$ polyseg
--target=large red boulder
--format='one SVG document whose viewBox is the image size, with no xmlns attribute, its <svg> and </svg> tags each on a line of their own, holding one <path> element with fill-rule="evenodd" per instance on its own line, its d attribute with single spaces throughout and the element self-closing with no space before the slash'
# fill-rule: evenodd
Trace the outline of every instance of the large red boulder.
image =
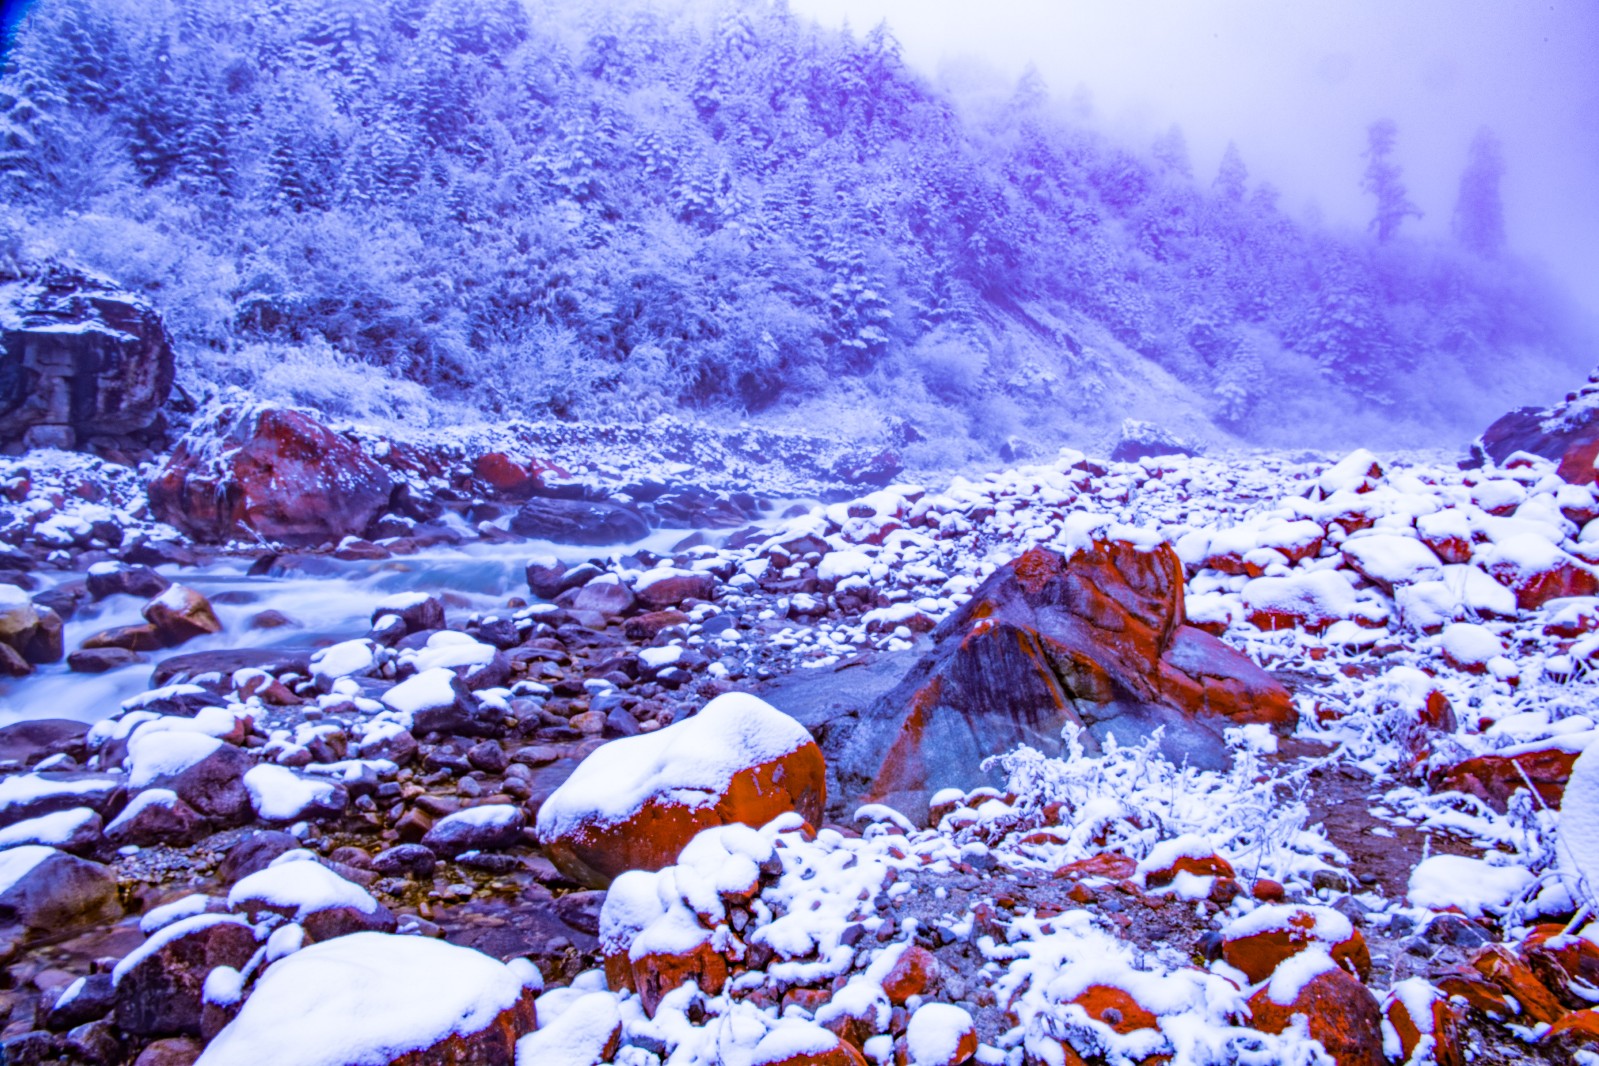
<svg viewBox="0 0 1599 1066">
<path fill-rule="evenodd" d="M 1337 1066 L 1387 1066 L 1381 1030 L 1382 1014 L 1377 1001 L 1361 982 L 1324 955 L 1318 955 L 1326 967 L 1313 975 L 1285 973 L 1289 965 L 1249 999 L 1253 1027 L 1265 1032 L 1282 1033 L 1289 1027 L 1295 1015 L 1304 1015 L 1310 1037 L 1319 1041 Z"/>
<path fill-rule="evenodd" d="M 760 827 L 784 812 L 796 812 L 813 824 L 819 824 L 825 803 L 825 767 L 820 750 L 800 723 L 753 696 L 731 692 L 710 702 L 696 715 L 655 732 L 617 740 L 594 751 L 539 809 L 535 831 L 549 858 L 565 875 L 582 884 L 603 888 L 620 873 L 630 869 L 658 870 L 675 862 L 680 852 L 702 829 L 735 823 Z"/>
<path fill-rule="evenodd" d="M 993 574 L 964 607 L 934 631 L 935 646 L 895 688 L 853 716 L 831 721 L 822 739 L 845 804 L 864 799 L 889 803 L 914 816 L 926 815 L 928 796 L 939 787 L 968 786 L 983 760 L 1025 744 L 1054 756 L 1063 752 L 1062 727 L 1078 725 L 1090 750 L 1113 734 L 1119 743 L 1137 743 L 1164 725 L 1166 750 L 1194 765 L 1222 767 L 1230 762 L 1218 731 L 1225 726 L 1262 722 L 1281 732 L 1291 731 L 1298 720 L 1288 691 L 1247 658 L 1184 620 L 1182 565 L 1170 545 L 1143 546 L 1124 541 L 1096 540 L 1066 556 L 1044 548 L 1031 550 Z"/>
<path fill-rule="evenodd" d="M 1593 484 L 1596 479 L 1595 459 L 1599 457 L 1599 407 L 1587 402 L 1598 374 L 1590 374 L 1589 386 L 1560 403 L 1547 408 L 1521 408 L 1503 415 L 1485 431 L 1477 448 L 1500 465 L 1517 452 L 1527 452 L 1558 462 L 1558 475 L 1573 484 Z"/>
<path fill-rule="evenodd" d="M 318 544 L 361 532 L 388 504 L 392 487 L 389 475 L 356 444 L 299 412 L 266 406 L 224 408 L 194 428 L 180 443 L 148 489 L 154 515 L 200 540 L 214 541 L 253 536 L 286 543 Z"/>
<path fill-rule="evenodd" d="M 1549 746 L 1533 750 L 1480 755 L 1434 769 L 1429 775 L 1429 786 L 1434 791 L 1457 791 L 1474 795 L 1500 811 L 1504 811 L 1512 794 L 1517 790 L 1527 788 L 1529 780 L 1544 805 L 1559 808 L 1579 752 Z"/>
</svg>

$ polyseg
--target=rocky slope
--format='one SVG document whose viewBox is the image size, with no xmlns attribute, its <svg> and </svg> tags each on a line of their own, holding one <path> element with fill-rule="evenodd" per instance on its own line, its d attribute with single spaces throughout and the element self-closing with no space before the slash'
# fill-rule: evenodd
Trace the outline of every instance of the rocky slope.
<svg viewBox="0 0 1599 1066">
<path fill-rule="evenodd" d="M 1583 932 L 1588 883 L 1583 797 L 1599 628 L 1599 496 L 1539 455 L 1507 454 L 1474 471 L 1409 460 L 1154 456 L 1112 463 L 1065 451 L 1053 461 L 932 488 L 898 483 L 782 517 L 756 498 L 643 479 L 606 485 L 525 455 L 451 452 L 334 433 L 293 411 L 236 410 L 144 470 L 43 450 L 0 466 L 0 660 L 12 674 L 0 737 L 0 874 L 6 1062 L 206 1062 L 363 1063 L 1240 1062 L 1571 1062 L 1593 1052 L 1599 949 Z M 209 572 L 249 566 L 260 584 L 331 579 L 335 565 L 374 565 L 414 578 L 437 551 L 516 551 L 527 537 L 525 583 L 496 604 L 402 589 L 375 599 L 368 626 L 339 633 L 202 594 Z M 152 670 L 142 692 L 89 723 L 54 720 L 37 684 L 104 670 Z M 142 621 L 97 633 L 72 620 L 118 603 Z"/>
</svg>

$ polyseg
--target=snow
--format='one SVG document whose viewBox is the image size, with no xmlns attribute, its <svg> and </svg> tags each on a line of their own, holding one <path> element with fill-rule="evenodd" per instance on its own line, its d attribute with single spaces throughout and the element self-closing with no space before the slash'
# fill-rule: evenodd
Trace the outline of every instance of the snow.
<svg viewBox="0 0 1599 1066">
<path fill-rule="evenodd" d="M 676 645 L 665 646 L 644 648 L 639 651 L 638 658 L 648 669 L 659 670 L 679 661 L 684 655 L 683 647 Z"/>
<path fill-rule="evenodd" d="M 1309 622 L 1328 621 L 1347 617 L 1355 610 L 1356 600 L 1355 593 L 1347 580 L 1335 571 L 1322 570 L 1279 577 L 1263 577 L 1251 580 L 1242 588 L 1241 597 L 1245 606 L 1253 610 L 1269 610 L 1304 616 Z"/>
<path fill-rule="evenodd" d="M 142 790 L 161 779 L 175 776 L 206 759 L 221 748 L 223 742 L 213 737 L 194 732 L 164 729 L 155 731 L 139 730 L 130 739 L 128 745 L 129 787 Z"/>
<path fill-rule="evenodd" d="M 276 1066 L 385 1066 L 401 1053 L 424 1051 L 452 1035 L 469 1035 L 481 1031 L 523 996 L 523 985 L 515 971 L 482 953 L 429 938 L 361 932 L 310 945 L 270 965 L 234 1020 L 206 1047 L 196 1066 L 251 1066 L 268 1061 Z"/>
<path fill-rule="evenodd" d="M 253 767 L 244 774 L 243 782 L 250 795 L 251 804 L 260 818 L 267 821 L 284 822 L 298 820 L 311 808 L 331 806 L 338 791 L 331 783 L 303 778 L 285 767 L 263 762 Z"/>
<path fill-rule="evenodd" d="M 594 751 L 539 809 L 536 826 L 540 838 L 547 841 L 571 832 L 586 824 L 610 825 L 626 820 L 653 797 L 669 797 L 672 803 L 698 808 L 716 803 L 737 772 L 781 758 L 813 742 L 807 730 L 792 718 L 752 695 L 734 692 L 717 697 L 695 715 L 649 734 L 615 740 Z"/>
<path fill-rule="evenodd" d="M 242 879 L 233 886 L 226 899 L 230 910 L 241 911 L 264 908 L 287 913 L 296 921 L 302 921 L 309 915 L 318 911 L 346 907 L 368 914 L 376 913 L 379 904 L 365 889 L 344 879 L 311 858 L 285 858 L 296 854 L 292 852 L 273 861 L 268 867 Z"/>
<path fill-rule="evenodd" d="M 1292 956 L 1277 965 L 1267 984 L 1267 995 L 1272 1002 L 1282 1006 L 1292 1005 L 1298 1000 L 1305 986 L 1320 975 L 1341 969 L 1327 952 L 1319 948 L 1311 947 Z"/>
<path fill-rule="evenodd" d="M 548 1024 L 519 1040 L 516 1049 L 516 1066 L 591 1066 L 604 1060 L 607 1047 L 618 1032 L 622 1023 L 615 996 L 607 992 L 592 992 L 577 999 Z"/>
<path fill-rule="evenodd" d="M 311 659 L 311 671 L 313 676 L 325 684 L 340 677 L 357 676 L 368 673 L 375 667 L 377 646 L 371 641 L 363 638 L 338 643 L 314 653 Z"/>
<path fill-rule="evenodd" d="M 1329 907 L 1310 905 L 1263 905 L 1248 914 L 1233 920 L 1225 927 L 1223 935 L 1230 940 L 1279 931 L 1291 931 L 1302 937 L 1331 946 L 1350 940 L 1354 934 L 1352 923 L 1345 915 Z"/>
<path fill-rule="evenodd" d="M 492 661 L 498 652 L 494 646 L 480 642 L 464 634 L 451 631 L 441 631 L 432 635 L 424 649 L 411 653 L 405 653 L 402 657 L 411 660 L 420 674 L 443 668 L 451 669 L 483 665 Z"/>
<path fill-rule="evenodd" d="M 57 846 L 66 844 L 85 826 L 98 821 L 98 814 L 87 808 L 74 808 L 18 822 L 0 829 L 0 848 L 8 848 L 26 844 Z"/>
<path fill-rule="evenodd" d="M 9 848 L 0 852 L 0 896 L 7 892 L 38 865 L 58 852 L 54 848 L 43 845 L 22 845 Z"/>
<path fill-rule="evenodd" d="M 1561 867 L 1581 879 L 1588 902 L 1599 903 L 1599 746 L 1591 745 L 1576 759 L 1562 799 L 1558 836 L 1558 854 Z"/>
<path fill-rule="evenodd" d="M 1492 631 L 1482 625 L 1471 623 L 1456 623 L 1446 626 L 1442 633 L 1441 648 L 1451 660 L 1462 665 L 1484 665 L 1504 651 L 1502 642 Z"/>
<path fill-rule="evenodd" d="M 1522 865 L 1494 865 L 1483 859 L 1451 855 L 1434 855 L 1417 864 L 1410 877 L 1408 896 L 1413 905 L 1439 910 L 1456 907 L 1463 913 L 1474 918 L 1505 911 L 1534 880 L 1533 875 Z"/>
<path fill-rule="evenodd" d="M 423 711 L 451 706 L 457 701 L 453 685 L 456 676 L 452 670 L 441 666 L 421 672 L 387 690 L 382 697 L 382 702 L 387 706 L 404 714 L 414 715 Z"/>
<path fill-rule="evenodd" d="M 970 1014 L 960 1007 L 942 1003 L 927 1003 L 917 1008 L 910 1018 L 906 1032 L 909 1066 L 950 1066 L 958 1061 L 957 1050 L 963 1037 L 974 1032 L 974 1023 Z"/>
<path fill-rule="evenodd" d="M 121 783 L 113 779 L 92 777 L 76 779 L 62 779 L 46 777 L 36 773 L 12 774 L 0 780 L 0 817 L 4 817 L 10 810 L 53 797 L 67 796 L 91 799 L 106 795 Z"/>
<path fill-rule="evenodd" d="M 200 893 L 193 893 L 166 904 L 152 908 L 141 917 L 139 924 L 140 932 L 148 936 L 177 921 L 203 914 L 220 910 L 219 902 L 213 897 Z"/>
<path fill-rule="evenodd" d="M 179 796 L 172 790 L 159 788 L 147 788 L 137 793 L 123 810 L 106 828 L 107 833 L 125 826 L 146 809 L 153 806 L 171 808 L 179 802 Z"/>
<path fill-rule="evenodd" d="M 817 579 L 825 584 L 835 584 L 845 578 L 870 573 L 873 560 L 863 552 L 851 550 L 836 550 L 826 553 L 817 565 Z"/>
</svg>

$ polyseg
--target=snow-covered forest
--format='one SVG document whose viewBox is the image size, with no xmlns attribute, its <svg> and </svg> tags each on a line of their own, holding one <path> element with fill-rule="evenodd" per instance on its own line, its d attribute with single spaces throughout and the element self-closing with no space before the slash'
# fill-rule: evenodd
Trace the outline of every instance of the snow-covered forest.
<svg viewBox="0 0 1599 1066">
<path fill-rule="evenodd" d="M 1017 434 L 1049 444 L 1159 405 L 1180 431 L 1277 443 L 1338 439 L 1341 428 L 1469 436 L 1512 401 L 1556 393 L 1587 360 L 1563 297 L 1506 243 L 1497 190 L 1503 167 L 1490 133 L 1461 148 L 1461 203 L 1422 205 L 1455 218 L 1453 241 L 1408 237 L 1402 131 L 1375 116 L 1367 158 L 1349 159 L 1349 180 L 1374 194 L 1370 231 L 1339 230 L 1282 207 L 1275 189 L 1230 148 L 1218 173 L 1195 173 L 1177 126 L 1153 144 L 1122 144 L 1096 129 L 1091 103 L 1033 75 L 1008 88 L 939 85 L 906 67 L 891 30 L 827 31 L 766 0 L 690 6 L 566 0 L 44 0 L 20 22 L 0 80 L 0 269 L 16 273 L 59 259 L 100 271 L 152 298 L 175 335 L 186 390 L 232 385 L 340 415 L 431 421 L 480 415 L 629 421 L 674 411 L 812 419 L 819 408 L 853 409 L 889 421 L 935 465 L 967 461 Z"/>
</svg>

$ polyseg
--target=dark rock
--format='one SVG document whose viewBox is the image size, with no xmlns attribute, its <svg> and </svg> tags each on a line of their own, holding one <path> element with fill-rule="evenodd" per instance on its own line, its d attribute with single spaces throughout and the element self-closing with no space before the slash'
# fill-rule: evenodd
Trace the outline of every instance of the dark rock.
<svg viewBox="0 0 1599 1066">
<path fill-rule="evenodd" d="M 502 737 L 506 731 L 503 715 L 499 709 L 479 702 L 458 675 L 451 678 L 451 688 L 454 699 L 452 703 L 441 706 L 418 709 L 413 713 L 413 731 L 422 734 L 434 733 L 459 736 Z"/>
<path fill-rule="evenodd" d="M 467 762 L 474 768 L 492 774 L 502 774 L 510 764 L 502 746 L 497 741 L 487 740 L 474 745 L 466 753 Z"/>
<path fill-rule="evenodd" d="M 147 566 L 174 565 L 190 568 L 198 563 L 197 554 L 185 544 L 172 540 L 142 540 L 122 549 L 121 555 L 124 561 Z"/>
<path fill-rule="evenodd" d="M 301 846 L 300 840 L 288 833 L 274 830 L 257 830 L 242 838 L 229 849 L 218 866 L 217 876 L 224 884 L 231 885 L 242 879 L 267 867 L 276 858 Z"/>
<path fill-rule="evenodd" d="M 159 631 L 152 624 L 144 623 L 116 627 L 93 634 L 82 642 L 80 650 L 95 650 L 113 648 L 133 652 L 150 652 L 162 649 L 165 644 Z"/>
<path fill-rule="evenodd" d="M 93 674 L 106 672 L 146 661 L 144 657 L 135 652 L 119 647 L 108 647 L 104 648 L 81 649 L 66 656 L 69 669 L 75 672 Z"/>
<path fill-rule="evenodd" d="M 28 443 L 49 441 L 70 448 L 94 435 L 121 435 L 152 427 L 172 387 L 175 364 L 171 341 L 157 311 L 145 300 L 118 288 L 108 280 L 56 265 L 13 289 L 0 341 L 0 438 Z"/>
<path fill-rule="evenodd" d="M 105 830 L 105 840 L 118 847 L 129 845 L 146 846 L 162 844 L 178 846 L 194 843 L 209 834 L 211 827 L 207 820 L 180 798 L 169 803 L 149 802 L 136 806 L 132 805 Z"/>
<path fill-rule="evenodd" d="M 650 532 L 644 518 L 634 508 L 614 503 L 541 497 L 524 504 L 511 519 L 510 529 L 519 536 L 568 544 L 595 545 L 617 544 L 641 539 Z"/>
<path fill-rule="evenodd" d="M 451 859 L 465 851 L 493 851 L 516 846 L 522 842 L 522 831 L 528 823 L 520 809 L 505 804 L 472 808 L 450 815 L 437 821 L 422 839 L 422 844 L 437 854 Z"/>
<path fill-rule="evenodd" d="M 158 688 L 185 682 L 194 683 L 208 675 L 217 675 L 223 682 L 211 685 L 217 692 L 225 691 L 233 674 L 240 669 L 259 669 L 275 675 L 290 672 L 308 675 L 310 651 L 302 649 L 241 648 L 180 654 L 168 657 L 157 665 L 151 676 L 151 687 Z"/>
<path fill-rule="evenodd" d="M 431 849 L 420 844 L 401 844 L 381 852 L 371 860 L 373 869 L 378 873 L 390 876 L 410 876 L 422 880 L 430 879 L 436 867 L 437 857 Z"/>
<path fill-rule="evenodd" d="M 600 913 L 607 894 L 604 890 L 590 890 L 570 893 L 556 899 L 554 906 L 557 914 L 567 925 L 584 933 L 594 935 L 598 933 Z"/>
<path fill-rule="evenodd" d="M 319 544 L 359 533 L 388 505 L 393 487 L 389 475 L 356 444 L 299 412 L 265 406 L 223 408 L 184 437 L 148 489 L 154 515 L 200 540 L 218 541 L 255 535 L 284 543 Z"/>
<path fill-rule="evenodd" d="M 8 849 L 4 854 L 8 874 L 18 874 L 0 893 L 0 924 L 15 923 L 29 930 L 54 932 L 79 926 L 112 921 L 121 916 L 122 908 L 118 898 L 115 872 L 108 867 L 84 860 L 52 848 L 36 845 Z"/>
<path fill-rule="evenodd" d="M 406 634 L 445 629 L 446 619 L 444 605 L 437 597 L 429 596 L 397 607 L 380 607 L 374 610 L 370 621 L 375 625 L 383 615 L 393 615 L 399 617 L 404 625 Z"/>
<path fill-rule="evenodd" d="M 242 971 L 258 947 L 250 925 L 221 916 L 207 916 L 208 920 L 185 919 L 195 926 L 177 934 L 123 972 L 116 986 L 116 1024 L 125 1031 L 143 1036 L 199 1035 L 204 978 L 215 968 L 226 965 Z"/>
<path fill-rule="evenodd" d="M 56 1032 L 62 1032 L 104 1017 L 115 1008 L 115 992 L 110 973 L 100 973 L 81 978 L 82 984 L 74 982 L 45 1014 L 45 1025 Z M 71 992 L 71 998 L 66 998 L 66 992 Z"/>
<path fill-rule="evenodd" d="M 65 621 L 70 621 L 75 615 L 80 604 L 88 595 L 84 584 L 80 582 L 69 582 L 39 593 L 32 598 L 36 607 L 49 607 Z"/>
<path fill-rule="evenodd" d="M 1599 457 L 1599 409 L 1582 397 L 1576 403 L 1569 400 L 1543 408 L 1521 408 L 1503 415 L 1485 431 L 1475 449 L 1502 465 L 1516 452 L 1525 452 L 1552 460 L 1559 464 L 1557 472 L 1562 479 L 1575 484 L 1593 484 L 1596 478 L 1595 459 Z"/>
<path fill-rule="evenodd" d="M 133 1066 L 193 1066 L 203 1051 L 205 1046 L 198 1040 L 185 1037 L 179 1037 L 151 1041 L 134 1061 Z"/>
<path fill-rule="evenodd" d="M 1193 456 L 1199 454 L 1197 450 L 1155 424 L 1127 418 L 1122 424 L 1119 440 L 1109 458 L 1114 462 L 1134 462 L 1147 457 L 1170 456 Z"/>
<path fill-rule="evenodd" d="M 226 827 L 241 825 L 254 815 L 248 792 L 242 781 L 243 776 L 254 764 L 254 760 L 241 749 L 223 741 L 212 752 L 179 772 L 157 776 L 148 782 L 148 787 L 170 789 L 198 813 L 217 825 Z"/>
<path fill-rule="evenodd" d="M 14 762 L 29 766 L 55 754 L 67 754 L 80 761 L 84 753 L 83 741 L 88 728 L 87 723 L 60 719 L 32 719 L 13 723 L 0 728 L 0 762 Z"/>
<path fill-rule="evenodd" d="M 73 1028 L 65 1034 L 62 1043 L 65 1050 L 74 1060 L 92 1066 L 115 1066 L 126 1061 L 124 1044 L 110 1019 L 96 1019 Z"/>
<path fill-rule="evenodd" d="M 58 1062 L 64 1050 L 62 1039 L 54 1034 L 40 1030 L 20 1033 L 0 1040 L 0 1062 L 8 1066 L 42 1066 L 42 1064 Z"/>
<path fill-rule="evenodd" d="M 148 566 L 121 564 L 92 567 L 86 577 L 88 594 L 97 600 L 118 594 L 130 595 L 147 600 L 158 596 L 172 584 L 168 579 Z"/>
</svg>

